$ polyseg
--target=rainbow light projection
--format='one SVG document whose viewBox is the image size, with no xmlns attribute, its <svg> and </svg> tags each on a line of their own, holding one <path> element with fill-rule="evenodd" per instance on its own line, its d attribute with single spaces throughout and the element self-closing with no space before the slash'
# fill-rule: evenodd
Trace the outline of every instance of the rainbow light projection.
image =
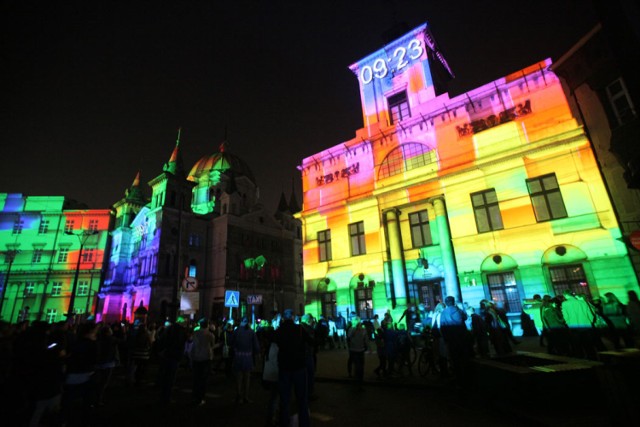
<svg viewBox="0 0 640 427">
<path fill-rule="evenodd" d="M 303 246 L 306 310 L 320 316 L 353 313 L 367 317 L 390 310 L 397 320 L 409 303 L 422 304 L 428 309 L 449 294 L 476 307 L 482 298 L 494 299 L 514 314 L 520 314 L 522 300 L 536 294 L 558 294 L 565 286 L 595 296 L 611 291 L 626 302 L 626 291 L 639 288 L 616 219 L 587 137 L 573 118 L 557 76 L 548 69 L 552 61 L 545 60 L 456 97 L 438 93 L 431 72 L 436 68 L 451 73 L 425 23 L 379 50 L 350 66 L 359 82 L 364 124 L 355 137 L 304 159 L 301 166 L 303 189 Z"/>
<path fill-rule="evenodd" d="M 76 270 L 79 269 L 73 311 L 81 317 L 95 312 L 95 303 L 102 277 L 105 249 L 107 245 L 111 211 L 107 209 L 67 209 L 64 197 L 50 196 L 25 196 L 15 193 L 0 193 L 0 282 L 3 296 L 0 317 L 3 321 L 15 322 L 23 320 L 43 320 L 51 322 L 65 320 L 71 298 Z M 82 234 L 87 234 L 83 241 Z"/>
</svg>

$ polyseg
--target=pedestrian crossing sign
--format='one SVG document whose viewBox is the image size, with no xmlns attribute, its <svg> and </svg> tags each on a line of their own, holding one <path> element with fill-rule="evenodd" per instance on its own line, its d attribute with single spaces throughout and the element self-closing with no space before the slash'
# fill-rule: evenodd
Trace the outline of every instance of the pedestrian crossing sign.
<svg viewBox="0 0 640 427">
<path fill-rule="evenodd" d="M 239 307 L 239 303 L 240 295 L 239 291 L 231 291 L 227 290 L 226 292 L 225 290 L 225 307 L 233 307 L 235 308 Z"/>
</svg>

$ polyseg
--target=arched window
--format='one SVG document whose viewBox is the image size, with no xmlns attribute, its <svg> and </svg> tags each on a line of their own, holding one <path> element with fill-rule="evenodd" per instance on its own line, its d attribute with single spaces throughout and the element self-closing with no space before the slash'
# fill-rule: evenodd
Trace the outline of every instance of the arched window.
<svg viewBox="0 0 640 427">
<path fill-rule="evenodd" d="M 401 173 L 410 170 L 426 165 L 434 161 L 434 151 L 428 149 L 428 147 L 419 143 L 407 143 L 401 145 L 390 152 L 381 164 L 379 172 L 379 179 L 390 177 Z"/>
</svg>

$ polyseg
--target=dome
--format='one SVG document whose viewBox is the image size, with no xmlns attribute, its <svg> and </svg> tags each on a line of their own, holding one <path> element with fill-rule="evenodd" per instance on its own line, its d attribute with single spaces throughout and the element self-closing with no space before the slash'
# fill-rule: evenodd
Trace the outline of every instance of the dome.
<svg viewBox="0 0 640 427">
<path fill-rule="evenodd" d="M 195 182 L 203 175 L 208 175 L 213 169 L 222 172 L 228 172 L 230 170 L 235 177 L 241 176 L 245 176 L 250 179 L 256 186 L 254 175 L 246 163 L 239 157 L 225 151 L 225 144 L 223 143 L 220 148 L 219 152 L 203 157 L 195 163 L 188 175 L 188 179 Z"/>
</svg>

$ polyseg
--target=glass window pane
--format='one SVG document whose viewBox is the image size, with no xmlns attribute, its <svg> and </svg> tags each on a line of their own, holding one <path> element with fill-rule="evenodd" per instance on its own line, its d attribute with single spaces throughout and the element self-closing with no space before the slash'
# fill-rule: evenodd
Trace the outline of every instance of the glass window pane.
<svg viewBox="0 0 640 427">
<path fill-rule="evenodd" d="M 538 193 L 542 191 L 542 189 L 540 181 L 536 179 L 537 180 L 532 180 L 527 182 L 529 189 L 530 193 Z"/>
<path fill-rule="evenodd" d="M 476 221 L 478 228 L 478 232 L 485 232 L 490 231 L 490 228 L 488 219 L 487 214 L 485 209 L 476 209 L 475 211 Z"/>
<path fill-rule="evenodd" d="M 554 218 L 562 218 L 567 216 L 566 210 L 564 206 L 563 200 L 560 192 L 556 192 L 548 194 L 548 198 L 553 219 Z"/>
<path fill-rule="evenodd" d="M 552 175 L 543 178 L 543 185 L 545 190 L 550 190 L 558 188 L 558 186 L 556 178 L 554 175 Z"/>
<path fill-rule="evenodd" d="M 503 225 L 500 211 L 499 206 L 495 205 L 494 206 L 490 206 L 488 209 L 491 220 L 491 226 L 493 230 L 502 229 L 504 228 Z"/>
<path fill-rule="evenodd" d="M 531 198 L 536 215 L 538 221 L 544 221 L 550 219 L 550 214 L 548 209 L 546 203 L 544 196 L 532 196 Z"/>
</svg>

